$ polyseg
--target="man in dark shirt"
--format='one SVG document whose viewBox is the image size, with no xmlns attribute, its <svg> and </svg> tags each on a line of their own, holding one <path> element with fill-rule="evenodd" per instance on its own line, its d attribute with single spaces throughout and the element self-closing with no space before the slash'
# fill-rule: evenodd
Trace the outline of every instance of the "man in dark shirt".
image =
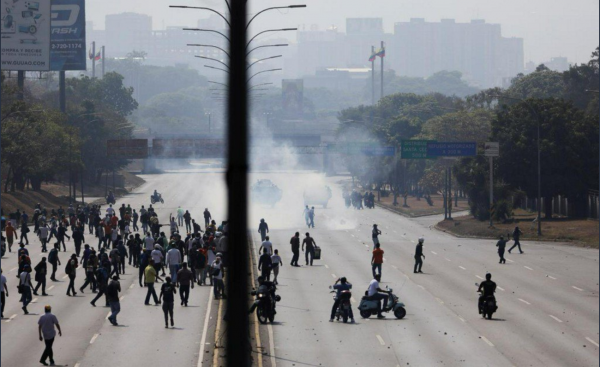
<svg viewBox="0 0 600 367">
<path fill-rule="evenodd" d="M 171 326 L 174 327 L 174 321 L 173 317 L 174 309 L 174 294 L 176 294 L 176 289 L 175 285 L 171 281 L 171 279 L 168 275 L 165 279 L 165 283 L 162 285 L 161 290 L 159 297 L 159 302 L 163 301 L 162 302 L 162 308 L 164 313 L 165 323 L 165 328 L 168 328 L 168 316 L 170 316 Z"/>
<path fill-rule="evenodd" d="M 294 238 L 293 236 L 290 241 L 291 247 L 293 254 L 292 260 L 290 265 L 293 266 L 299 267 L 298 263 L 300 247 L 300 241 L 299 236 L 300 236 L 299 232 L 295 232 Z"/>
<path fill-rule="evenodd" d="M 506 259 L 504 257 L 505 250 L 506 244 L 507 243 L 503 236 L 500 236 L 500 240 L 497 242 L 496 247 L 498 247 L 498 254 L 500 258 L 499 264 L 504 264 L 506 263 Z"/>
<path fill-rule="evenodd" d="M 422 273 L 422 270 L 423 260 L 425 257 L 424 253 L 423 255 L 423 250 L 424 238 L 419 238 L 418 243 L 415 250 L 415 254 L 414 256 L 415 260 L 414 273 Z"/>
<path fill-rule="evenodd" d="M 258 266 L 258 270 L 262 272 L 261 273 L 262 277 L 267 281 L 270 281 L 270 277 L 272 268 L 272 263 L 271 256 L 268 251 L 269 250 L 265 248 L 262 255 L 260 256 Z"/>
<path fill-rule="evenodd" d="M 114 326 L 118 326 L 117 320 L 117 316 L 120 311 L 120 305 L 119 292 L 121 292 L 121 289 L 118 276 L 114 276 L 111 281 L 106 288 L 106 293 L 108 301 L 110 306 L 111 312 L 111 316 L 108 317 L 108 319 Z"/>
<path fill-rule="evenodd" d="M 309 265 L 309 254 L 310 256 L 310 266 L 314 265 L 313 264 L 313 260 L 315 255 L 315 251 L 316 243 L 312 237 L 309 236 L 311 235 L 307 232 L 302 244 L 302 250 L 306 252 L 305 253 L 305 257 L 306 265 Z M 305 250 L 305 246 L 306 246 L 306 250 Z"/>
<path fill-rule="evenodd" d="M 190 286 L 192 289 L 194 286 L 193 279 L 194 281 L 194 275 L 191 270 L 188 269 L 188 265 L 185 261 L 182 264 L 182 269 L 179 270 L 177 274 L 177 282 L 179 285 L 180 291 L 181 305 L 188 306 L 188 302 L 190 290 Z"/>
<path fill-rule="evenodd" d="M 513 235 L 514 242 L 513 246 L 508 250 L 509 254 L 510 254 L 513 249 L 518 246 L 519 251 L 522 255 L 524 253 L 521 248 L 521 245 L 519 240 L 522 233 L 519 228 L 518 226 L 514 228 Z"/>
<path fill-rule="evenodd" d="M 478 306 L 479 304 L 479 314 L 483 313 L 482 312 L 482 308 L 483 302 L 487 296 L 494 296 L 494 295 L 496 288 L 496 283 L 492 281 L 491 280 L 492 275 L 488 272 L 486 275 L 486 280 L 480 283 L 478 290 L 478 292 L 482 292 L 479 301 Z"/>
</svg>

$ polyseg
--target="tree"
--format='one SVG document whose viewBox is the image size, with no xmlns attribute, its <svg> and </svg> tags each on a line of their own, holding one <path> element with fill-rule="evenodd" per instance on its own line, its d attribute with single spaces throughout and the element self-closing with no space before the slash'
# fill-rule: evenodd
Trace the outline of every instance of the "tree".
<svg viewBox="0 0 600 367">
<path fill-rule="evenodd" d="M 558 72 L 549 70 L 545 66 L 541 65 L 536 71 L 528 75 L 518 77 L 513 79 L 511 86 L 507 89 L 506 93 L 510 96 L 523 99 L 530 98 L 536 98 L 540 99 L 547 98 L 560 98 L 563 96 L 564 88 L 563 76 Z M 504 101 L 504 103 L 510 104 L 510 101 Z"/>
</svg>

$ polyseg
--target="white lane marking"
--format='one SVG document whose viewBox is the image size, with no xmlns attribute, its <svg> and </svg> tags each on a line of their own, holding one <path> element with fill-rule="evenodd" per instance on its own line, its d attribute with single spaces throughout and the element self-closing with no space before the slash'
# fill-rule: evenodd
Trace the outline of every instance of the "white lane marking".
<svg viewBox="0 0 600 367">
<path fill-rule="evenodd" d="M 120 297 L 120 301 L 121 301 L 126 297 L 124 295 Z"/>
<path fill-rule="evenodd" d="M 574 286 L 571 287 L 579 291 L 584 291 L 584 290 L 578 287 Z"/>
<path fill-rule="evenodd" d="M 513 263 L 514 263 L 514 261 L 510 259 L 506 259 L 508 262 Z"/>
<path fill-rule="evenodd" d="M 447 258 L 445 258 L 446 261 L 451 262 L 451 260 Z"/>
<path fill-rule="evenodd" d="M 467 269 L 462 266 L 459 266 L 459 268 L 463 269 L 461 270 L 465 270 Z"/>
<path fill-rule="evenodd" d="M 32 303 L 37 303 L 38 298 L 34 298 L 31 302 Z"/>
<path fill-rule="evenodd" d="M 387 260 L 384 256 L 383 259 L 384 261 L 388 261 Z"/>
<path fill-rule="evenodd" d="M 498 286 L 496 287 L 502 291 L 505 291 L 505 289 L 501 287 Z"/>
<path fill-rule="evenodd" d="M 424 290 L 426 290 L 424 289 L 426 288 L 421 285 L 417 285 L 418 287 Z"/>
<path fill-rule="evenodd" d="M 415 241 L 413 240 L 410 241 L 413 243 L 415 243 Z"/>
<path fill-rule="evenodd" d="M 352 237 L 356 237 L 352 234 L 351 235 Z"/>
<path fill-rule="evenodd" d="M 532 304 L 520 298 L 518 298 L 518 300 L 526 304 L 526 305 L 530 305 Z"/>
<path fill-rule="evenodd" d="M 558 279 L 552 276 L 550 276 L 548 275 L 547 277 L 553 280 L 557 280 Z"/>
<path fill-rule="evenodd" d="M 397 270 L 399 269 L 394 265 L 392 265 L 393 268 Z"/>
<path fill-rule="evenodd" d="M 18 267 L 15 267 L 9 270 L 11 271 L 8 272 L 11 272 L 18 269 Z"/>
<path fill-rule="evenodd" d="M 494 346 L 486 337 L 482 336 L 479 337 L 487 344 L 491 347 L 495 347 Z"/>
<path fill-rule="evenodd" d="M 135 283 L 132 283 L 129 288 L 130 289 L 132 289 L 135 285 Z"/>
<path fill-rule="evenodd" d="M 329 269 L 329 267 L 326 263 L 325 266 L 325 268 Z"/>
<path fill-rule="evenodd" d="M 99 334 L 93 334 L 95 335 L 91 338 L 90 343 L 91 344 L 93 344 L 97 338 L 98 338 Z"/>
<path fill-rule="evenodd" d="M 18 314 L 13 314 L 9 319 L 5 321 L 7 323 L 11 321 L 18 316 L 16 315 Z"/>
<path fill-rule="evenodd" d="M 48 291 L 52 290 L 55 286 L 53 285 L 49 287 L 48 290 Z"/>
<path fill-rule="evenodd" d="M 74 367 L 80 367 L 80 363 L 79 362 L 75 364 Z"/>
<path fill-rule="evenodd" d="M 529 270 L 533 270 L 531 271 L 535 270 L 527 266 L 525 266 L 523 267 Z"/>
<path fill-rule="evenodd" d="M 483 280 L 484 280 L 484 278 L 478 275 L 475 275 L 478 279 Z"/>
<path fill-rule="evenodd" d="M 436 299 L 440 304 L 444 304 L 444 303 L 441 299 L 436 297 Z"/>
<path fill-rule="evenodd" d="M 587 342 L 588 341 L 597 347 L 600 347 L 600 345 L 592 339 L 588 337 L 586 337 Z"/>
<path fill-rule="evenodd" d="M 548 315 L 556 321 L 560 323 L 564 322 L 560 319 L 552 315 Z"/>
<path fill-rule="evenodd" d="M 332 274 L 330 275 L 334 278 L 336 278 L 338 277 L 334 274 Z"/>
<path fill-rule="evenodd" d="M 457 317 L 461 320 L 461 321 L 466 323 L 466 320 L 462 318 L 462 317 L 458 315 Z"/>
<path fill-rule="evenodd" d="M 364 246 L 368 248 L 370 246 L 366 245 Z"/>
<path fill-rule="evenodd" d="M 275 347 L 274 342 L 274 335 L 272 325 L 270 322 L 268 325 L 269 345 L 270 359 L 271 365 L 272 367 L 276 367 Z"/>
<path fill-rule="evenodd" d="M 356 299 L 355 301 L 354 297 L 351 297 L 351 301 L 352 303 L 356 303 Z"/>
<path fill-rule="evenodd" d="M 66 275 L 61 278 L 64 279 L 68 278 L 68 275 Z"/>
<path fill-rule="evenodd" d="M 385 346 L 385 342 L 381 336 L 377 334 L 376 336 L 379 342 L 382 346 Z"/>
<path fill-rule="evenodd" d="M 207 312 L 206 313 L 204 323 L 201 340 L 200 344 L 199 357 L 197 367 L 202 367 L 203 363 L 206 339 L 208 332 L 208 328 L 209 318 L 211 311 L 214 296 L 213 292 L 209 292 Z"/>
<path fill-rule="evenodd" d="M 432 254 L 437 255 L 437 253 L 433 251 L 431 251 Z"/>
</svg>

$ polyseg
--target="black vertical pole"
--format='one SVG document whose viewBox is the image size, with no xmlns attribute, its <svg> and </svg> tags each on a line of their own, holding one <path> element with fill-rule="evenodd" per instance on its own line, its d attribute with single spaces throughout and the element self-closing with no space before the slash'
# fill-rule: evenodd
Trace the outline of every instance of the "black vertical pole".
<svg viewBox="0 0 600 367">
<path fill-rule="evenodd" d="M 443 197 L 444 215 L 444 219 L 445 221 L 448 217 L 447 197 L 447 169 L 445 169 L 444 174 L 444 182 Z"/>
<path fill-rule="evenodd" d="M 18 87 L 17 94 L 17 99 L 19 100 L 23 100 L 24 96 L 24 89 L 25 75 L 25 71 L 18 71 L 17 76 L 17 83 Z"/>
<path fill-rule="evenodd" d="M 59 71 L 59 102 L 60 110 L 62 113 L 66 113 L 66 78 L 65 71 Z"/>
<path fill-rule="evenodd" d="M 448 218 L 451 219 L 452 219 L 452 188 L 451 181 L 452 171 L 452 167 L 451 167 L 449 168 L 448 169 Z"/>
<path fill-rule="evenodd" d="M 227 367 L 242 367 L 251 366 L 249 323 L 247 307 L 248 303 L 248 264 L 249 260 L 247 229 L 248 132 L 247 119 L 248 109 L 246 59 L 245 53 L 247 38 L 246 0 L 231 0 L 230 37 L 230 70 L 228 88 L 228 162 L 227 173 L 228 195 L 228 215 L 230 236 L 229 243 L 234 244 L 236 251 L 232 253 L 227 276 L 229 297 L 227 303 L 227 344 L 230 350 L 227 354 Z"/>
</svg>

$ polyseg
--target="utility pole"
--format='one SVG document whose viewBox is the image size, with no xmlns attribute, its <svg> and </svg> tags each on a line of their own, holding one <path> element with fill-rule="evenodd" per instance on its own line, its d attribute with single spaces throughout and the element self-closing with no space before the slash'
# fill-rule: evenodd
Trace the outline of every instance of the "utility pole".
<svg viewBox="0 0 600 367">
<path fill-rule="evenodd" d="M 92 44 L 92 78 L 95 78 L 96 74 L 96 50 L 95 41 L 93 41 Z"/>
<path fill-rule="evenodd" d="M 493 157 L 489 156 L 490 174 L 490 186 L 489 191 L 490 189 L 490 195 L 489 199 L 490 203 L 490 219 L 489 223 L 490 227 L 493 227 Z"/>
<path fill-rule="evenodd" d="M 105 46 L 102 46 L 101 48 L 102 66 L 102 78 L 104 77 L 105 73 Z"/>
<path fill-rule="evenodd" d="M 23 100 L 24 98 L 24 89 L 25 75 L 25 71 L 18 71 L 17 76 L 17 83 L 18 87 L 17 94 L 17 99 L 19 100 Z"/>
<path fill-rule="evenodd" d="M 381 100 L 384 96 L 384 66 L 385 48 L 384 43 L 385 42 L 381 41 L 381 51 L 384 54 L 380 55 L 381 61 L 381 91 L 380 98 Z"/>
<path fill-rule="evenodd" d="M 372 64 L 372 105 L 375 105 L 375 58 L 377 57 L 374 57 L 371 62 Z M 372 46 L 372 55 L 375 55 L 375 48 L 376 47 Z"/>
<path fill-rule="evenodd" d="M 448 205 L 447 203 L 448 209 L 448 219 L 452 220 L 452 187 L 451 183 L 452 171 L 452 167 L 448 167 L 448 190 L 447 195 Z"/>
<path fill-rule="evenodd" d="M 62 113 L 66 113 L 66 77 L 65 72 L 66 71 L 63 70 L 59 71 L 59 102 L 60 110 Z"/>
</svg>

